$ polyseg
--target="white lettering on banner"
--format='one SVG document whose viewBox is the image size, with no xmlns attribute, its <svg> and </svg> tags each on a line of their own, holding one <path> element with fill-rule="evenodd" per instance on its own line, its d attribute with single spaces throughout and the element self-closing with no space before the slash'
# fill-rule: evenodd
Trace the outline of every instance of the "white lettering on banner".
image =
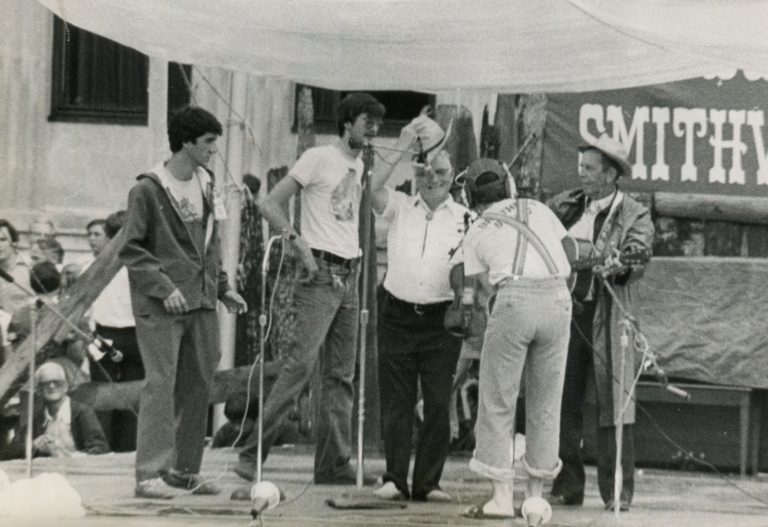
<svg viewBox="0 0 768 527">
<path fill-rule="evenodd" d="M 685 161 L 681 168 L 681 181 L 697 181 L 697 169 L 694 160 L 694 133 L 698 124 L 698 132 L 695 134 L 702 138 L 706 135 L 707 128 L 706 119 L 706 110 L 702 108 L 686 109 L 688 108 L 675 108 L 673 111 L 673 131 L 676 137 L 685 137 Z"/>
<path fill-rule="evenodd" d="M 592 144 L 598 141 L 599 136 L 606 132 L 603 117 L 603 109 L 602 105 L 596 104 L 583 104 L 580 110 L 580 127 L 579 131 L 581 136 L 586 142 L 588 144 Z M 588 127 L 589 121 L 594 121 L 598 134 L 597 136 L 591 134 Z"/>
<path fill-rule="evenodd" d="M 606 120 L 613 124 L 613 138 L 618 141 L 627 146 L 628 152 L 631 148 L 631 145 L 636 142 L 636 152 L 644 152 L 644 125 L 649 122 L 649 111 L 648 107 L 637 107 L 635 111 L 629 131 L 626 128 L 621 106 L 609 105 L 607 109 Z M 635 155 L 636 160 L 632 170 L 632 179 L 647 179 L 647 168 L 644 162 L 642 155 Z"/>
<path fill-rule="evenodd" d="M 608 132 L 606 124 L 610 123 L 612 137 L 622 143 L 630 153 L 635 150 L 632 180 L 648 180 L 648 169 L 643 155 L 637 155 L 645 151 L 645 134 L 648 124 L 655 130 L 655 153 L 650 172 L 650 180 L 670 181 L 670 167 L 667 161 L 666 142 L 669 125 L 674 137 L 684 139 L 684 161 L 680 168 L 680 182 L 699 182 L 695 156 L 695 146 L 702 144 L 697 141 L 708 136 L 707 142 L 712 149 L 712 164 L 707 173 L 707 183 L 746 185 L 746 173 L 743 167 L 744 154 L 751 154 L 749 145 L 742 140 L 743 129 L 747 124 L 752 135 L 757 165 L 757 185 L 768 185 L 768 154 L 763 134 L 764 114 L 762 110 L 717 109 L 669 107 L 635 107 L 628 128 L 629 112 L 617 105 L 583 104 L 580 109 L 579 120 L 579 134 L 588 143 L 595 143 L 601 134 Z M 724 150 L 730 150 L 731 166 L 727 171 L 722 160 Z M 730 126 L 731 138 L 727 137 L 726 123 Z"/>
<path fill-rule="evenodd" d="M 752 128 L 755 143 L 757 160 L 758 160 L 757 185 L 768 185 L 768 152 L 766 152 L 762 133 L 762 128 L 764 125 L 764 116 L 763 111 L 754 110 L 747 112 L 747 122 Z"/>
<path fill-rule="evenodd" d="M 722 150 L 728 148 L 733 151 L 732 160 L 732 168 L 728 173 L 728 182 L 744 185 L 745 177 L 741 162 L 741 157 L 747 150 L 747 146 L 741 142 L 741 127 L 745 122 L 745 110 L 731 110 L 727 112 L 728 122 L 732 125 L 733 133 L 733 140 L 723 140 L 723 125 L 726 121 L 726 110 L 710 110 L 710 121 L 714 126 L 714 136 L 710 136 L 709 141 L 714 150 L 714 156 L 713 165 L 709 172 L 709 182 L 726 183 L 726 173 L 722 163 Z"/>
<path fill-rule="evenodd" d="M 665 132 L 666 126 L 670 121 L 670 113 L 669 108 L 654 107 L 652 110 L 652 121 L 656 126 L 657 147 L 656 150 L 656 161 L 651 169 L 651 180 L 656 180 L 669 181 L 669 167 L 666 163 L 665 158 Z"/>
</svg>

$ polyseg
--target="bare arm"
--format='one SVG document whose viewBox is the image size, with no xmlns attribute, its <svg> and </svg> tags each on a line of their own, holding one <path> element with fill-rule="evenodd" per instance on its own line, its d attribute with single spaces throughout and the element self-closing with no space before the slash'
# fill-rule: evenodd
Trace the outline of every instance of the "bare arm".
<svg viewBox="0 0 768 527">
<path fill-rule="evenodd" d="M 380 156 L 374 166 L 371 182 L 372 206 L 375 211 L 380 214 L 385 210 L 388 200 L 388 194 L 384 186 L 393 173 L 395 167 L 412 147 L 419 133 L 420 125 L 416 118 L 403 128 L 397 141 L 393 148 L 395 152 Z"/>
<path fill-rule="evenodd" d="M 292 241 L 295 248 L 298 252 L 300 259 L 310 275 L 303 280 L 308 282 L 312 280 L 318 269 L 310 248 L 306 240 L 295 232 L 287 215 L 288 205 L 292 197 L 301 189 L 301 185 L 290 175 L 281 180 L 269 194 L 260 206 L 261 212 L 272 228 L 280 232 L 289 233 L 295 236 Z"/>
</svg>

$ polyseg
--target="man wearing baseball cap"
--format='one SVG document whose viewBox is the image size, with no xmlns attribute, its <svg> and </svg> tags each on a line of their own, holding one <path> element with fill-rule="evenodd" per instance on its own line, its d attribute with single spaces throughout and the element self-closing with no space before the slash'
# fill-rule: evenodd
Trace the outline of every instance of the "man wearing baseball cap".
<svg viewBox="0 0 768 527">
<path fill-rule="evenodd" d="M 612 509 L 614 501 L 614 480 L 616 451 L 615 426 L 627 397 L 620 391 L 620 377 L 624 376 L 624 386 L 630 386 L 635 374 L 634 355 L 628 349 L 624 372 L 620 371 L 622 348 L 620 344 L 624 316 L 605 285 L 612 287 L 622 307 L 632 313 L 631 291 L 643 272 L 643 265 L 622 266 L 620 254 L 650 254 L 654 232 L 649 210 L 619 189 L 618 179 L 631 174 L 627 151 L 621 143 L 604 134 L 596 142 L 580 147 L 579 175 L 582 187 L 555 196 L 548 203 L 573 238 L 585 240 L 592 246 L 592 256 L 599 256 L 609 261 L 602 281 L 588 276 L 588 291 L 583 298 L 574 298 L 579 304 L 574 313 L 565 374 L 561 414 L 559 456 L 563 463 L 563 469 L 555 480 L 550 498 L 553 502 L 569 505 L 582 505 L 584 497 L 585 473 L 580 447 L 582 438 L 583 412 L 588 377 L 594 376 L 598 405 L 597 446 L 598 486 L 607 509 Z M 630 402 L 621 418 L 623 423 L 621 509 L 628 510 L 633 496 L 635 457 L 632 426 L 635 419 L 635 405 Z"/>
<path fill-rule="evenodd" d="M 515 475 L 510 447 L 521 380 L 525 374 L 527 449 L 522 461 L 528 476 L 522 510 L 530 526 L 538 523 L 529 512 L 538 503 L 540 520 L 551 515 L 551 510 L 542 497 L 544 481 L 555 477 L 562 466 L 558 456 L 559 417 L 572 305 L 566 281 L 571 270 L 561 241 L 568 233 L 547 205 L 531 199 L 516 199 L 514 184 L 505 167 L 494 159 L 480 159 L 471 164 L 464 178 L 464 188 L 469 206 L 480 215 L 468 230 L 463 243 L 465 272 L 469 283 L 486 283 L 496 290 L 483 343 L 479 375 L 478 412 L 474 432 L 477 445 L 469 465 L 471 470 L 490 480 L 494 489 L 491 499 L 469 509 L 462 515 L 475 519 L 514 519 L 513 486 Z"/>
</svg>

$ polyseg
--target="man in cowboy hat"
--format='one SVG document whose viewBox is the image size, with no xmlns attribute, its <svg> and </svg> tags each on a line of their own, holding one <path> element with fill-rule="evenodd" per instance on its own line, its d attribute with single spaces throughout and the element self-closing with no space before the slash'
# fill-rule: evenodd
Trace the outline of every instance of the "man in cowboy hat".
<svg viewBox="0 0 768 527">
<path fill-rule="evenodd" d="M 627 151 L 621 143 L 603 134 L 595 143 L 580 147 L 579 174 L 582 188 L 558 194 L 547 203 L 563 223 L 570 236 L 593 244 L 593 255 L 605 258 L 608 262 L 604 269 L 602 281 L 591 278 L 589 290 L 574 311 L 562 400 L 559 455 L 564 466 L 553 485 L 551 499 L 555 502 L 568 505 L 582 505 L 584 496 L 585 474 L 580 448 L 587 379 L 594 375 L 598 405 L 597 448 L 598 482 L 601 496 L 608 509 L 612 508 L 614 500 L 614 472 L 616 454 L 615 425 L 619 418 L 623 424 L 622 459 L 623 482 L 620 497 L 621 510 L 628 510 L 633 495 L 635 458 L 632 426 L 635 418 L 634 404 L 630 403 L 621 417 L 621 402 L 628 397 L 620 392 L 620 376 L 624 377 L 624 386 L 630 386 L 635 374 L 634 353 L 621 347 L 622 323 L 626 318 L 607 288 L 612 288 L 623 308 L 631 312 L 631 289 L 643 273 L 643 265 L 624 266 L 617 255 L 630 252 L 650 253 L 654 232 L 649 210 L 620 190 L 616 182 L 621 176 L 632 174 Z M 626 368 L 621 372 L 621 355 L 625 350 Z"/>
</svg>

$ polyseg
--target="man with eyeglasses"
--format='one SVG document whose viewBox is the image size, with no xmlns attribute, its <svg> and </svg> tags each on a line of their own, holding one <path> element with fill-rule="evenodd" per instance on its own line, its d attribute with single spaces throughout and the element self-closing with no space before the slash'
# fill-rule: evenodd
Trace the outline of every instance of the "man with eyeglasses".
<svg viewBox="0 0 768 527">
<path fill-rule="evenodd" d="M 48 362 L 39 366 L 35 374 L 36 387 L 43 404 L 36 407 L 33 418 L 33 456 L 72 457 L 109 453 L 109 448 L 105 435 L 93 410 L 88 406 L 73 400 L 67 394 L 69 387 L 64 369 L 56 362 Z M 26 429 L 26 422 L 2 455 L 2 459 L 11 459 L 24 457 Z"/>
<path fill-rule="evenodd" d="M 452 498 L 440 488 L 440 480 L 450 445 L 449 404 L 453 378 L 461 346 L 461 339 L 447 332 L 443 323 L 446 311 L 455 296 L 449 279 L 455 267 L 462 263 L 462 252 L 456 249 L 464 236 L 464 217 L 469 211 L 450 196 L 454 172 L 447 152 L 441 150 L 431 159 L 418 159 L 412 164 L 417 192 L 413 197 L 384 187 L 385 179 L 374 178 L 372 190 L 372 206 L 387 222 L 387 272 L 381 293 L 378 340 L 382 425 L 386 462 L 383 484 L 374 494 L 384 499 L 447 502 Z M 416 448 L 411 489 L 408 483 L 415 406 L 419 395 L 419 384 L 423 398 L 423 419 Z M 401 141 L 417 136 L 422 138 L 437 124 L 421 115 L 403 130 Z"/>
</svg>

